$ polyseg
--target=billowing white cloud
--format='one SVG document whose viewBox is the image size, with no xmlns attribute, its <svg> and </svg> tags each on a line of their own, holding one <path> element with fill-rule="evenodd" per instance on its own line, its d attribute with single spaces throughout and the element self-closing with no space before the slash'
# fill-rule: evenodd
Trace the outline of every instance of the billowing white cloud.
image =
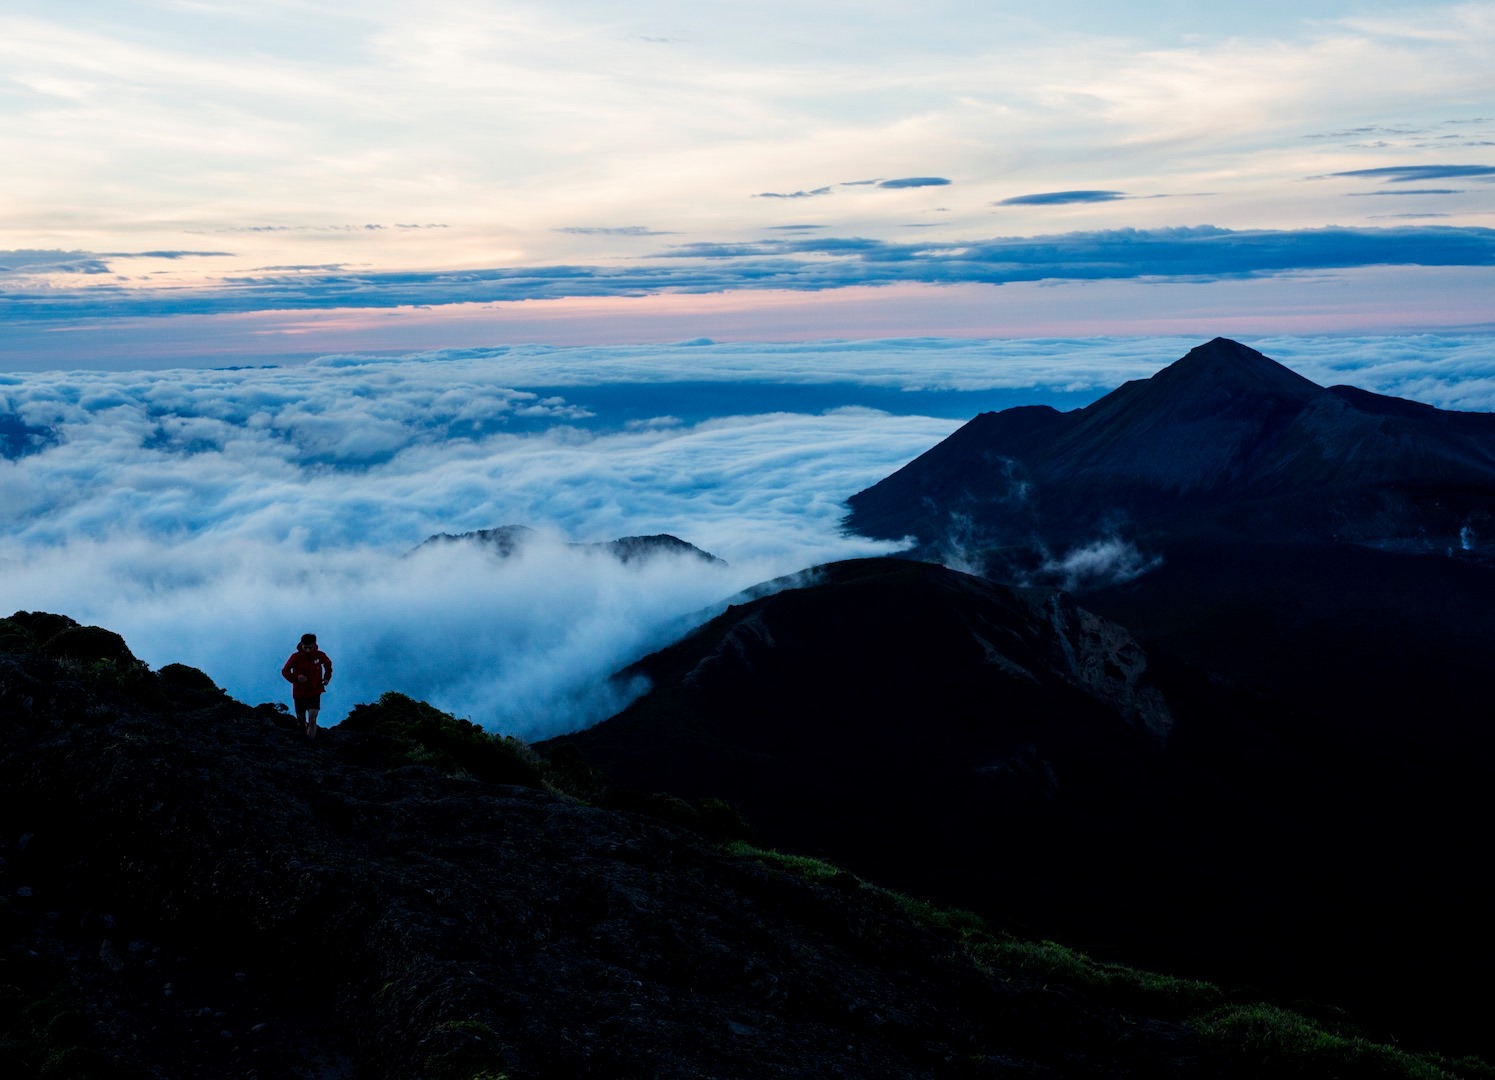
<svg viewBox="0 0 1495 1080">
<path fill-rule="evenodd" d="M 12 457 L 0 458 L 0 611 L 47 609 L 120 631 L 148 663 L 190 662 L 250 702 L 284 695 L 277 669 L 301 631 L 315 630 L 339 664 L 328 716 L 396 688 L 499 729 L 536 737 L 599 718 L 616 706 L 603 677 L 717 609 L 736 590 L 819 562 L 891 549 L 842 534 L 843 501 L 938 442 L 961 421 L 919 414 L 941 394 L 1021 389 L 1098 394 L 1128 379 L 1146 377 L 1200 342 L 1172 338 L 1020 341 L 915 341 L 455 351 L 394 359 L 340 356 L 305 366 L 231 371 L 83 372 L 0 376 L 0 428 Z M 1322 384 L 1342 382 L 1450 407 L 1495 409 L 1495 336 L 1469 334 L 1389 338 L 1268 338 L 1248 342 Z M 715 381 L 753 409 L 686 423 L 667 415 L 620 420 L 588 416 L 570 399 L 598 386 L 645 388 Z M 728 560 L 726 567 L 673 558 L 634 567 L 562 544 L 670 532 Z M 508 562 L 456 545 L 407 553 L 426 537 L 514 523 L 537 525 L 552 538 Z M 768 411 L 760 403 L 809 385 L 907 400 L 901 414 L 853 405 L 810 412 Z M 1079 553 L 1061 569 L 1093 573 L 1129 553 L 1120 547 Z"/>
<path fill-rule="evenodd" d="M 234 695 L 249 702 L 288 699 L 278 671 L 302 632 L 312 630 L 335 661 L 334 681 L 325 702 L 327 723 L 336 722 L 351 705 L 395 688 L 507 733 L 536 738 L 596 722 L 625 705 L 629 688 L 611 686 L 605 676 L 721 609 L 730 595 L 768 573 L 773 563 L 748 561 L 732 568 L 668 554 L 638 566 L 542 539 L 507 561 L 470 544 L 425 549 L 406 558 L 368 547 L 309 550 L 305 546 L 201 535 L 171 542 L 134 535 L 20 550 L 8 544 L 0 548 L 8 613 L 17 608 L 64 611 L 80 620 L 121 630 L 135 653 L 155 666 L 178 661 L 202 668 Z"/>
<path fill-rule="evenodd" d="M 200 666 L 238 696 L 259 701 L 282 694 L 275 672 L 298 633 L 315 629 L 340 666 L 329 719 L 354 702 L 397 688 L 506 731 L 536 736 L 602 717 L 619 704 L 603 685 L 606 674 L 676 635 L 739 589 L 816 562 L 890 548 L 840 533 L 841 501 L 949 433 L 954 421 L 849 408 L 814 414 L 766 413 L 683 424 L 668 417 L 597 433 L 572 425 L 578 411 L 564 401 L 506 387 L 501 356 L 227 371 L 9 376 L 0 381 L 0 412 L 51 438 L 0 464 L 0 608 L 53 610 L 117 630 L 152 664 L 180 661 Z M 559 542 L 671 532 L 729 560 L 725 567 L 671 557 L 630 567 Z M 506 562 L 458 545 L 407 554 L 423 537 L 516 522 L 540 525 L 556 538 Z"/>
</svg>

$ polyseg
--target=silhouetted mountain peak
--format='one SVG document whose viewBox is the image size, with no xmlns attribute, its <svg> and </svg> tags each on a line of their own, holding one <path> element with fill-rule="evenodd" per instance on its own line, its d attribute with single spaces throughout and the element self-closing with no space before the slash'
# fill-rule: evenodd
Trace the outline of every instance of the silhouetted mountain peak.
<svg viewBox="0 0 1495 1080">
<path fill-rule="evenodd" d="M 924 553 L 1004 550 L 1003 561 L 1014 565 L 1013 552 L 1032 549 L 1048 562 L 1052 551 L 1119 534 L 1151 544 L 1206 537 L 1301 542 L 1347 542 L 1418 551 L 1478 551 L 1495 515 L 1495 416 L 1453 412 L 1348 387 L 1326 389 L 1241 343 L 1216 337 L 1147 379 L 1130 381 L 1083 409 L 1060 414 L 1007 411 L 978 417 L 903 469 L 850 499 L 850 526 L 867 535 L 891 539 L 915 535 Z"/>
<path fill-rule="evenodd" d="M 1189 351 L 1186 355 L 1160 371 L 1148 381 L 1154 386 L 1174 391 L 1202 384 L 1213 390 L 1278 395 L 1305 401 L 1321 391 L 1320 386 L 1252 348 L 1230 339 L 1218 337 Z"/>
<path fill-rule="evenodd" d="M 1148 379 L 1129 382 L 1077 413 L 1079 441 L 1114 457 L 1117 443 L 1160 438 L 1172 443 L 1180 427 L 1222 420 L 1234 426 L 1251 428 L 1294 413 L 1322 392 L 1323 388 L 1255 350 L 1226 338 L 1217 338 L 1193 350 Z M 1229 443 L 1244 432 L 1207 431 L 1199 441 L 1219 454 L 1221 436 Z M 1110 429 L 1096 446 L 1094 436 L 1097 429 Z M 1177 459 L 1176 448 L 1164 448 L 1166 457 Z"/>
</svg>

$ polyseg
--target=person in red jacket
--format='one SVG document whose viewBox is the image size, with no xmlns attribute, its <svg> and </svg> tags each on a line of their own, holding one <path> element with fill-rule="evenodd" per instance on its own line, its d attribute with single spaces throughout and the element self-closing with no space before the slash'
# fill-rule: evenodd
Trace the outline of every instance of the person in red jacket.
<svg viewBox="0 0 1495 1080">
<path fill-rule="evenodd" d="M 322 693 L 330 682 L 333 670 L 330 658 L 318 648 L 315 634 L 307 633 L 302 635 L 300 642 L 282 668 L 282 676 L 293 685 L 293 700 L 297 717 L 304 723 L 308 739 L 315 737 Z"/>
</svg>

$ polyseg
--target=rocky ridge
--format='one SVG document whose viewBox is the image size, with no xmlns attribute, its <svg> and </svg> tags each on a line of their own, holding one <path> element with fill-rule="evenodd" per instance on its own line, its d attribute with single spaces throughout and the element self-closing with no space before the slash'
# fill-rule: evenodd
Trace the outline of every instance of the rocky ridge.
<svg viewBox="0 0 1495 1080">
<path fill-rule="evenodd" d="M 897 898 L 845 876 L 815 882 L 656 818 L 592 805 L 549 788 L 477 780 L 412 762 L 409 746 L 370 723 L 349 722 L 309 743 L 278 708 L 233 702 L 201 675 L 152 673 L 127 656 L 52 655 L 24 639 L 46 617 L 0 621 L 0 822 L 4 822 L 4 984 L 20 1019 L 4 1031 L 13 1054 L 47 1052 L 74 1062 L 76 1076 L 644 1077 L 1199 1076 L 1216 1072 L 1200 1038 L 1162 1010 L 1151 1018 L 1018 970 L 976 963 L 953 931 L 916 919 Z"/>
</svg>

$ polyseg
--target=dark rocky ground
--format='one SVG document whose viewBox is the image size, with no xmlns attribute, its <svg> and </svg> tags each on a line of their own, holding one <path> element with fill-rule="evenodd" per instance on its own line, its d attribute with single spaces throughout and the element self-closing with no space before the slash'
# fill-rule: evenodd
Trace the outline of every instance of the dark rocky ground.
<svg viewBox="0 0 1495 1080">
<path fill-rule="evenodd" d="M 814 884 L 651 816 L 600 808 L 555 791 L 449 776 L 410 761 L 410 745 L 376 731 L 332 730 L 312 745 L 276 708 L 232 702 L 189 668 L 147 672 L 94 630 L 68 648 L 34 648 L 24 628 L 0 619 L 7 651 L 0 651 L 0 960 L 4 1053 L 20 1074 L 53 1077 L 738 1077 L 1233 1076 L 1174 1015 L 1131 1011 L 1046 977 L 977 964 L 952 932 L 913 917 L 897 899 L 843 876 Z"/>
<path fill-rule="evenodd" d="M 1011 931 L 1049 937 L 1140 967 L 1346 1006 L 1415 1044 L 1495 1051 L 1486 1007 L 1466 981 L 1495 961 L 1489 914 L 1493 894 L 1469 859 L 1495 821 L 1487 779 L 1495 756 L 1474 685 L 1454 676 L 1484 672 L 1474 653 L 1489 636 L 1473 635 L 1462 653 L 1431 647 L 1448 664 L 1419 666 L 1418 628 L 1454 636 L 1461 623 L 1456 593 L 1477 609 L 1471 566 L 1353 549 L 1323 554 L 1294 575 L 1282 561 L 1266 563 L 1240 594 L 1259 607 L 1254 621 L 1222 599 L 1211 609 L 1200 576 L 1173 562 L 1106 600 L 1150 633 L 1183 622 L 1154 646 L 1052 592 L 1020 591 L 929 564 L 889 558 L 819 566 L 802 584 L 737 606 L 623 673 L 647 677 L 652 688 L 614 718 L 539 747 L 570 746 L 620 784 L 696 798 L 715 793 L 738 806 L 769 844 L 826 858 L 869 879 L 976 912 Z M 1382 588 L 1405 565 L 1424 572 L 1403 583 L 1441 608 L 1424 621 Z M 1228 679 L 1170 653 L 1193 643 L 1192 660 L 1230 652 L 1238 662 Z M 1304 578 L 1327 580 L 1330 561 L 1344 596 L 1310 591 Z M 1298 619 L 1271 590 L 1275 580 L 1303 600 Z M 1247 680 L 1264 667 L 1279 681 Z"/>
</svg>

